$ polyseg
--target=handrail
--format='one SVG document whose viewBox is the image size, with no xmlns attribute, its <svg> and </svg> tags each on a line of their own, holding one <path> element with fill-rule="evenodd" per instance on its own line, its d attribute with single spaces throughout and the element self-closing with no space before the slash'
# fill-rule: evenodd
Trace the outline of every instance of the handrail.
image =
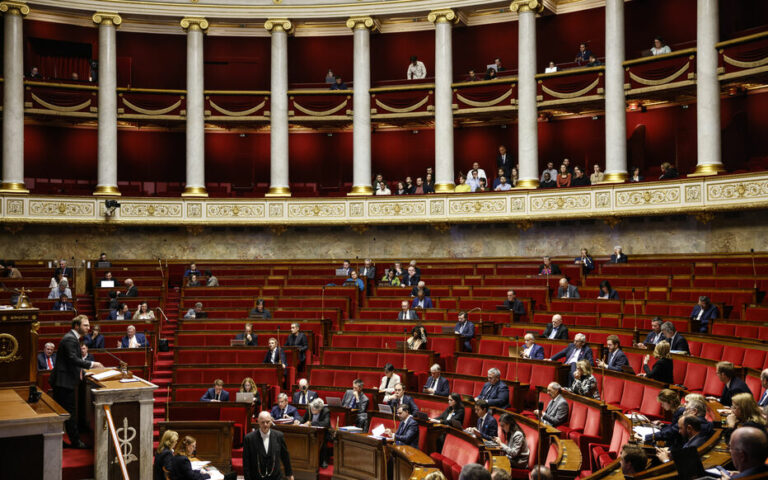
<svg viewBox="0 0 768 480">
<path fill-rule="evenodd" d="M 130 480 L 127 470 L 126 464 L 120 447 L 120 443 L 117 435 L 112 416 L 110 406 L 108 405 L 103 405 L 104 412 L 106 416 L 106 422 L 115 448 L 118 461 L 119 462 L 123 480 Z"/>
<path fill-rule="evenodd" d="M 696 55 L 697 50 L 694 46 L 693 48 L 691 48 L 675 51 L 665 54 L 638 58 L 624 61 L 622 66 L 626 67 L 638 64 L 647 63 L 660 60 L 672 58 L 689 55 Z"/>
<path fill-rule="evenodd" d="M 768 37 L 768 31 L 765 31 L 754 34 L 736 38 L 724 41 L 719 42 L 715 45 L 718 49 L 734 45 L 748 42 L 754 40 L 762 39 L 763 38 Z"/>
</svg>

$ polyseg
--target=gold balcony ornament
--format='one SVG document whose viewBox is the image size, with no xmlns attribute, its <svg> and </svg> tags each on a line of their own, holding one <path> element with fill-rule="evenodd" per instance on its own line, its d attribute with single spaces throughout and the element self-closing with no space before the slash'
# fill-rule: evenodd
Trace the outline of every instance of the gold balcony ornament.
<svg viewBox="0 0 768 480">
<path fill-rule="evenodd" d="M 694 173 L 687 175 L 690 177 L 717 175 L 717 174 L 726 171 L 722 164 L 698 164 L 694 172 Z"/>
<path fill-rule="evenodd" d="M 452 183 L 441 183 L 439 184 L 435 184 L 435 193 L 454 193 L 455 189 L 455 185 Z"/>
<path fill-rule="evenodd" d="M 195 186 L 186 186 L 181 196 L 184 197 L 208 197 L 207 191 L 205 187 Z"/>
<path fill-rule="evenodd" d="M 374 31 L 378 29 L 379 25 L 376 20 L 369 16 L 362 16 L 360 17 L 351 17 L 347 19 L 346 24 L 347 28 L 354 30 L 359 29 L 365 29 Z"/>
<path fill-rule="evenodd" d="M 27 16 L 30 12 L 29 6 L 25 3 L 21 2 L 9 1 L 0 2 L 0 12 L 15 15 Z"/>
<path fill-rule="evenodd" d="M 2 182 L 0 185 L 0 193 L 21 194 L 26 194 L 30 192 L 26 188 L 24 183 L 16 182 Z"/>
<path fill-rule="evenodd" d="M 289 187 L 278 187 L 270 187 L 267 194 L 264 196 L 269 197 L 290 197 L 291 193 Z"/>
<path fill-rule="evenodd" d="M 628 178 L 628 172 L 612 172 L 610 173 L 606 173 L 602 182 L 598 183 L 603 184 L 624 183 Z"/>
<path fill-rule="evenodd" d="M 352 187 L 351 191 L 346 195 L 351 196 L 369 196 L 374 194 L 372 186 L 368 185 L 359 185 Z"/>
<path fill-rule="evenodd" d="M 200 17 L 185 17 L 181 19 L 180 23 L 180 27 L 186 31 L 193 30 L 201 30 L 204 32 L 208 29 L 209 23 L 207 19 Z"/>
<path fill-rule="evenodd" d="M 101 24 L 119 26 L 122 22 L 122 18 L 118 13 L 108 12 L 96 12 L 92 17 L 93 22 L 99 25 Z"/>
<path fill-rule="evenodd" d="M 518 189 L 536 189 L 539 187 L 539 183 L 538 179 L 521 179 L 520 181 L 519 179 L 515 188 Z"/>
<path fill-rule="evenodd" d="M 94 196 L 121 196 L 121 192 L 119 190 L 117 186 L 107 185 L 100 185 L 102 186 L 97 186 L 93 193 Z"/>
<path fill-rule="evenodd" d="M 441 9 L 439 10 L 435 10 L 430 12 L 427 18 L 429 22 L 434 23 L 457 23 L 459 19 L 457 15 L 454 10 L 450 9 Z"/>
<path fill-rule="evenodd" d="M 293 33 L 294 27 L 292 23 L 289 19 L 279 18 L 277 19 L 270 19 L 266 20 L 264 24 L 264 28 L 271 33 L 276 32 L 285 32 L 289 34 Z"/>
<path fill-rule="evenodd" d="M 534 14 L 541 13 L 544 8 L 543 2 L 536 0 L 515 0 L 511 3 L 509 8 L 511 12 L 516 13 L 522 13 L 533 12 Z"/>
</svg>

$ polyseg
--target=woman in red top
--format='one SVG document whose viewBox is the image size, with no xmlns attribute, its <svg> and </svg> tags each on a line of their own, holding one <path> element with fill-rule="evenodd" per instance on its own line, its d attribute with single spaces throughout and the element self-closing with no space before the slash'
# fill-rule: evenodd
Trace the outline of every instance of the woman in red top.
<svg viewBox="0 0 768 480">
<path fill-rule="evenodd" d="M 571 187 L 571 175 L 568 171 L 566 165 L 562 164 L 560 168 L 560 172 L 557 176 L 557 180 L 556 180 L 558 188 L 563 187 Z"/>
</svg>

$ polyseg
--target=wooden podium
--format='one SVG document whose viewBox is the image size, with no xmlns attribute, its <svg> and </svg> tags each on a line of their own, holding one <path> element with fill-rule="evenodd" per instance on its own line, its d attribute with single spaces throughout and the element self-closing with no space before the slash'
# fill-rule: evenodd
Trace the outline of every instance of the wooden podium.
<svg viewBox="0 0 768 480">
<path fill-rule="evenodd" d="M 86 391 L 86 405 L 93 405 L 94 457 L 94 466 L 95 480 L 122 480 L 121 468 L 117 456 L 115 442 L 107 425 L 107 416 L 111 415 L 116 433 L 117 441 L 130 478 L 148 479 L 153 477 L 153 407 L 154 403 L 153 392 L 157 386 L 136 376 L 132 378 L 138 381 L 128 383 L 122 382 L 119 377 L 100 381 L 88 376 L 89 387 Z M 98 373 L 110 369 L 91 369 L 87 373 Z"/>
<path fill-rule="evenodd" d="M 326 428 L 301 426 L 288 424 L 277 424 L 273 428 L 282 432 L 289 452 L 291 457 L 291 466 L 296 480 L 316 480 L 318 477 L 318 473 L 320 462 L 320 450 L 326 440 Z"/>
<path fill-rule="evenodd" d="M 333 479 L 352 480 L 387 479 L 387 463 L 386 440 L 373 437 L 366 434 L 338 431 L 334 445 L 334 470 Z"/>
</svg>

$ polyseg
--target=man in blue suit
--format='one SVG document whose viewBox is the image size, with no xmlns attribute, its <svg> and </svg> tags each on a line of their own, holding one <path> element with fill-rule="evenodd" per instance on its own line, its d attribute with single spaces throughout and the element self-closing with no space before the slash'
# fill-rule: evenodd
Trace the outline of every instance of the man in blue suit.
<svg viewBox="0 0 768 480">
<path fill-rule="evenodd" d="M 488 369 L 487 376 L 488 382 L 485 383 L 479 395 L 475 399 L 476 401 L 483 400 L 487 402 L 488 406 L 492 406 L 500 408 L 507 408 L 509 405 L 509 390 L 507 385 L 500 380 L 500 371 L 495 368 Z"/>
<path fill-rule="evenodd" d="M 471 341 L 474 336 L 474 325 L 468 321 L 466 312 L 462 311 L 458 315 L 458 321 L 455 327 L 455 334 L 460 336 L 462 340 L 462 351 L 467 352 L 472 352 L 472 348 Z"/>
<path fill-rule="evenodd" d="M 296 408 L 289 404 L 289 400 L 287 394 L 281 392 L 278 396 L 278 403 L 272 407 L 271 412 L 272 418 L 276 420 L 283 419 L 287 419 L 300 420 L 301 418 Z"/>
<path fill-rule="evenodd" d="M 147 340 L 145 335 L 141 333 L 136 333 L 136 329 L 133 325 L 127 326 L 127 335 L 122 338 L 118 348 L 144 348 L 147 344 Z"/>
<path fill-rule="evenodd" d="M 403 405 L 407 405 L 409 408 L 409 413 L 420 411 L 417 406 L 414 402 L 411 396 L 405 394 L 404 386 L 398 382 L 394 388 L 393 398 L 388 402 L 393 411 L 396 411 L 396 409 Z"/>
<path fill-rule="evenodd" d="M 396 445 L 407 445 L 418 449 L 419 441 L 419 429 L 417 421 L 412 417 L 410 408 L 406 403 L 397 408 L 397 415 L 401 422 L 394 435 L 390 429 L 386 429 L 384 433 L 389 436 L 393 437 Z"/>
<path fill-rule="evenodd" d="M 621 246 L 614 246 L 614 253 L 611 255 L 609 263 L 611 264 L 626 263 L 628 261 L 627 257 L 623 252 Z"/>
<path fill-rule="evenodd" d="M 214 382 L 214 387 L 207 390 L 205 394 L 201 397 L 200 401 L 207 402 L 224 402 L 229 401 L 229 393 L 223 389 L 224 382 L 220 379 L 216 379 Z"/>
<path fill-rule="evenodd" d="M 719 317 L 719 312 L 717 307 L 711 303 L 709 297 L 705 296 L 700 296 L 697 304 L 693 309 L 691 313 L 690 318 L 692 321 L 699 322 L 699 332 L 704 332 L 705 334 L 708 330 L 708 325 Z"/>
<path fill-rule="evenodd" d="M 430 297 L 426 296 L 423 289 L 419 289 L 416 296 L 413 300 L 412 305 L 411 303 L 411 308 L 415 309 L 416 308 L 423 308 L 421 309 L 429 308 L 433 308 L 433 303 Z"/>
<path fill-rule="evenodd" d="M 544 359 L 544 351 L 542 346 L 535 344 L 535 338 L 533 334 L 527 333 L 524 337 L 525 344 L 524 345 L 520 355 L 521 358 L 542 360 Z"/>
<path fill-rule="evenodd" d="M 264 363 L 271 364 L 281 364 L 284 368 L 286 365 L 286 357 L 285 352 L 282 348 L 278 346 L 276 338 L 270 338 L 268 344 L 269 348 L 265 354 Z"/>
<path fill-rule="evenodd" d="M 651 330 L 648 334 L 643 342 L 636 345 L 635 346 L 642 349 L 647 349 L 649 345 L 655 347 L 656 344 L 665 339 L 664 335 L 661 331 L 661 326 L 664 322 L 662 318 L 657 316 L 651 320 Z"/>
<path fill-rule="evenodd" d="M 447 397 L 450 392 L 449 384 L 448 380 L 441 376 L 441 369 L 438 364 L 434 364 L 430 369 L 430 376 L 423 388 L 423 392 L 428 394 Z"/>
<path fill-rule="evenodd" d="M 670 350 L 672 353 L 683 352 L 690 355 L 690 349 L 686 339 L 676 331 L 676 329 L 673 323 L 669 321 L 662 323 L 661 331 L 666 341 L 670 343 Z"/>
<path fill-rule="evenodd" d="M 589 362 L 590 366 L 594 364 L 592 351 L 586 344 L 586 338 L 584 334 L 579 333 L 574 336 L 574 342 L 564 349 L 552 356 L 549 360 L 554 361 L 564 358 L 564 362 L 566 365 L 570 365 L 571 369 L 568 378 L 568 386 L 570 386 L 573 381 L 573 373 L 576 368 L 576 363 L 581 360 L 585 360 Z"/>
<path fill-rule="evenodd" d="M 487 440 L 492 440 L 498 436 L 498 424 L 496 420 L 489 411 L 489 404 L 484 400 L 478 400 L 475 404 L 474 408 L 477 418 L 478 416 L 477 425 L 470 430 L 477 436 Z"/>
<path fill-rule="evenodd" d="M 604 362 L 601 358 L 596 362 L 599 367 L 621 372 L 629 363 L 625 353 L 621 350 L 618 335 L 609 335 L 606 340 L 606 344 L 608 352 Z"/>
</svg>

